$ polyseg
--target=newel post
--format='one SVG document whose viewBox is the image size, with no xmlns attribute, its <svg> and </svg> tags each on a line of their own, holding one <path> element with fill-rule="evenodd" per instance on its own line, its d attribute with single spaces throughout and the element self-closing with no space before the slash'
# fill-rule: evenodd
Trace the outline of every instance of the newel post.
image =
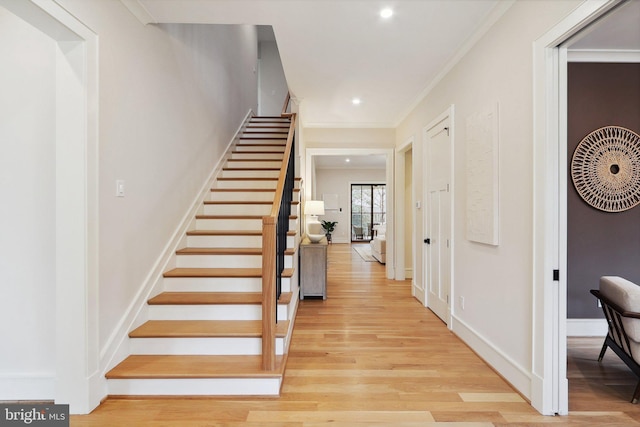
<svg viewBox="0 0 640 427">
<path fill-rule="evenodd" d="M 262 366 L 264 371 L 271 371 L 275 370 L 275 335 L 276 323 L 275 319 L 276 301 L 276 242 L 277 218 L 270 216 L 263 217 L 262 242 Z"/>
</svg>

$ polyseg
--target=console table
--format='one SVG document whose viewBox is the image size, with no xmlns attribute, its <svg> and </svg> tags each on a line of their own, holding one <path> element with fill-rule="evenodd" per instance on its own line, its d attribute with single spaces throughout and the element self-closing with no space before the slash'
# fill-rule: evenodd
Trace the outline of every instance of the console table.
<svg viewBox="0 0 640 427">
<path fill-rule="evenodd" d="M 327 241 L 325 237 L 319 243 L 311 243 L 306 235 L 301 242 L 299 248 L 299 267 L 300 299 L 304 299 L 307 296 L 322 296 L 323 300 L 326 299 L 327 256 Z"/>
</svg>

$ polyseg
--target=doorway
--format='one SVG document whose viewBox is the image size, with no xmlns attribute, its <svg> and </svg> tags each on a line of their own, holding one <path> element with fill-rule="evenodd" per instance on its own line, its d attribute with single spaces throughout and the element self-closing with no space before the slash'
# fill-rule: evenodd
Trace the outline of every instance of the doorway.
<svg viewBox="0 0 640 427">
<path fill-rule="evenodd" d="M 414 159 L 413 152 L 414 137 L 410 136 L 401 146 L 396 149 L 395 158 L 396 182 L 396 211 L 401 215 L 397 223 L 396 232 L 396 280 L 412 279 L 412 295 L 415 296 L 416 290 L 416 275 L 414 275 L 415 261 L 414 257 L 416 240 L 413 236 L 416 229 L 416 218 L 414 186 L 414 167 L 413 163 Z"/>
<path fill-rule="evenodd" d="M 534 155 L 537 160 L 534 164 L 534 222 L 536 226 L 533 249 L 534 264 L 533 277 L 533 338 L 532 394 L 531 403 L 542 415 L 568 414 L 568 386 L 566 365 L 567 357 L 566 347 L 567 291 L 566 273 L 567 261 L 567 208 L 566 204 L 567 184 L 566 157 L 567 127 L 566 117 L 567 99 L 567 51 L 563 44 L 622 2 L 615 0 L 606 2 L 590 2 L 582 4 L 563 20 L 534 42 Z"/>
<path fill-rule="evenodd" d="M 452 111 L 447 111 L 423 130 L 424 155 L 423 168 L 427 175 L 427 183 L 424 196 L 426 211 L 424 229 L 426 234 L 424 238 L 425 249 L 423 253 L 424 259 L 423 264 L 424 268 L 423 277 L 427 305 L 445 324 L 450 325 L 451 307 L 450 309 L 452 277 L 452 201 L 451 197 L 453 140 L 452 135 Z"/>
<path fill-rule="evenodd" d="M 97 117 L 98 105 L 97 38 L 93 32 L 53 1 L 19 2 L 0 0 L 0 5 L 24 22 L 44 34 L 51 44 L 52 59 L 51 84 L 49 89 L 53 94 L 51 106 L 54 125 L 51 140 L 52 161 L 54 178 L 52 204 L 41 208 L 54 211 L 53 256 L 54 274 L 47 282 L 55 285 L 55 295 L 49 303 L 55 314 L 55 347 L 48 352 L 54 361 L 55 370 L 47 385 L 49 392 L 41 397 L 70 405 L 70 413 L 88 413 L 99 404 L 104 388 L 100 382 L 98 332 L 98 228 Z M 18 96 L 15 102 L 22 103 L 29 101 Z M 27 376 L 24 380 L 28 385 L 34 379 Z M 19 116 L 16 120 L 23 120 L 25 116 Z M 34 396 L 23 396 L 30 400 Z"/>
<path fill-rule="evenodd" d="M 349 158 L 359 157 L 380 156 L 384 157 L 384 175 L 386 179 L 378 181 L 386 183 L 386 219 L 387 223 L 386 256 L 387 261 L 385 265 L 387 279 L 395 279 L 395 248 L 393 239 L 394 233 L 394 184 L 393 167 L 394 149 L 381 149 L 371 148 L 367 149 L 355 148 L 307 148 L 304 152 L 305 159 L 304 164 L 304 191 L 310 201 L 316 198 L 322 199 L 324 191 L 321 186 L 331 186 L 332 180 L 336 179 L 336 174 L 326 174 L 322 179 L 318 179 L 317 169 L 322 169 L 316 165 L 324 158 L 342 157 L 344 162 Z M 346 193 L 344 197 L 338 196 L 339 207 L 332 213 L 339 222 L 336 231 L 336 235 L 332 237 L 335 243 L 350 243 L 350 230 L 349 193 L 349 183 L 362 182 L 366 179 L 347 178 L 340 180 L 340 185 L 346 185 L 345 189 Z M 327 192 L 335 194 L 337 186 L 333 186 Z M 341 237 L 340 233 L 345 231 L 344 240 L 340 241 Z"/>
</svg>

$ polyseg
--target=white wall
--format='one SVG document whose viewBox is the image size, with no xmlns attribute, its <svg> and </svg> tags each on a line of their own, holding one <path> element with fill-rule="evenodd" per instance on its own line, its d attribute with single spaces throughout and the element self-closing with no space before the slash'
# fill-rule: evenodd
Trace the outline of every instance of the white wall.
<svg viewBox="0 0 640 427">
<path fill-rule="evenodd" d="M 386 173 L 385 169 L 317 169 L 315 175 L 315 193 L 312 200 L 322 200 L 323 194 L 337 194 L 340 207 L 343 211 L 325 211 L 325 215 L 318 218 L 321 220 L 334 221 L 338 221 L 335 231 L 332 234 L 332 241 L 336 243 L 347 243 L 351 241 L 350 218 L 350 199 L 351 189 L 349 185 L 359 183 L 386 183 Z"/>
<path fill-rule="evenodd" d="M 451 105 L 455 104 L 454 147 L 454 237 L 453 330 L 466 341 L 526 396 L 531 396 L 532 346 L 532 284 L 533 187 L 533 87 L 532 43 L 579 4 L 578 0 L 561 2 L 547 1 L 517 1 L 441 81 L 398 127 L 396 137 L 397 146 L 411 137 L 415 137 L 413 157 L 423 159 L 422 129 Z M 465 237 L 465 121 L 467 117 L 486 108 L 493 102 L 500 102 L 500 245 L 495 247 L 469 242 Z M 415 281 L 422 281 L 422 244 L 417 243 Z M 416 169 L 416 195 L 421 199 L 425 174 L 421 167 Z M 423 236 L 423 219 L 418 218 L 415 236 Z M 461 295 L 465 298 L 465 310 L 457 304 Z"/>
<path fill-rule="evenodd" d="M 306 148 L 337 148 L 344 149 L 348 148 L 363 149 L 386 148 L 393 148 L 395 139 L 395 130 L 388 128 L 312 128 L 306 127 L 304 134 L 304 140 Z"/>
<path fill-rule="evenodd" d="M 284 101 L 288 92 L 288 88 L 276 42 L 270 41 L 261 41 L 259 45 L 259 115 L 268 116 L 276 116 L 281 114 Z"/>
<path fill-rule="evenodd" d="M 99 35 L 99 73 L 100 77 L 99 138 L 100 297 L 100 348 L 104 351 L 154 266 L 171 236 L 224 151 L 248 110 L 257 108 L 257 35 L 254 26 L 164 25 L 142 25 L 120 2 L 108 1 L 60 0 L 61 4 Z M 125 180 L 125 198 L 115 198 L 115 182 L 119 179 Z"/>
<path fill-rule="evenodd" d="M 0 355 L 0 400 L 31 399 L 52 399 L 54 395 L 56 337 L 55 320 L 55 132 L 55 45 L 52 40 L 0 6 L 0 192 L 2 199 L 0 207 L 0 334 L 2 341 Z"/>
</svg>

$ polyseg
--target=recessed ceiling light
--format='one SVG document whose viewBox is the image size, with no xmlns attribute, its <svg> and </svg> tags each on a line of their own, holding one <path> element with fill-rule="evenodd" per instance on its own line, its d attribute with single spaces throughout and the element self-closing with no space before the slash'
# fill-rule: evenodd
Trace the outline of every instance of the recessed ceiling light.
<svg viewBox="0 0 640 427">
<path fill-rule="evenodd" d="M 355 105 L 357 105 L 361 104 L 361 99 L 359 98 L 353 98 L 352 100 L 352 104 Z"/>
<path fill-rule="evenodd" d="M 347 162 L 350 162 L 350 160 L 351 159 L 347 158 L 346 157 L 345 162 L 349 163 Z"/>
<path fill-rule="evenodd" d="M 386 19 L 390 18 L 393 14 L 393 10 L 390 8 L 385 8 L 380 11 L 380 15 L 381 17 Z"/>
</svg>

